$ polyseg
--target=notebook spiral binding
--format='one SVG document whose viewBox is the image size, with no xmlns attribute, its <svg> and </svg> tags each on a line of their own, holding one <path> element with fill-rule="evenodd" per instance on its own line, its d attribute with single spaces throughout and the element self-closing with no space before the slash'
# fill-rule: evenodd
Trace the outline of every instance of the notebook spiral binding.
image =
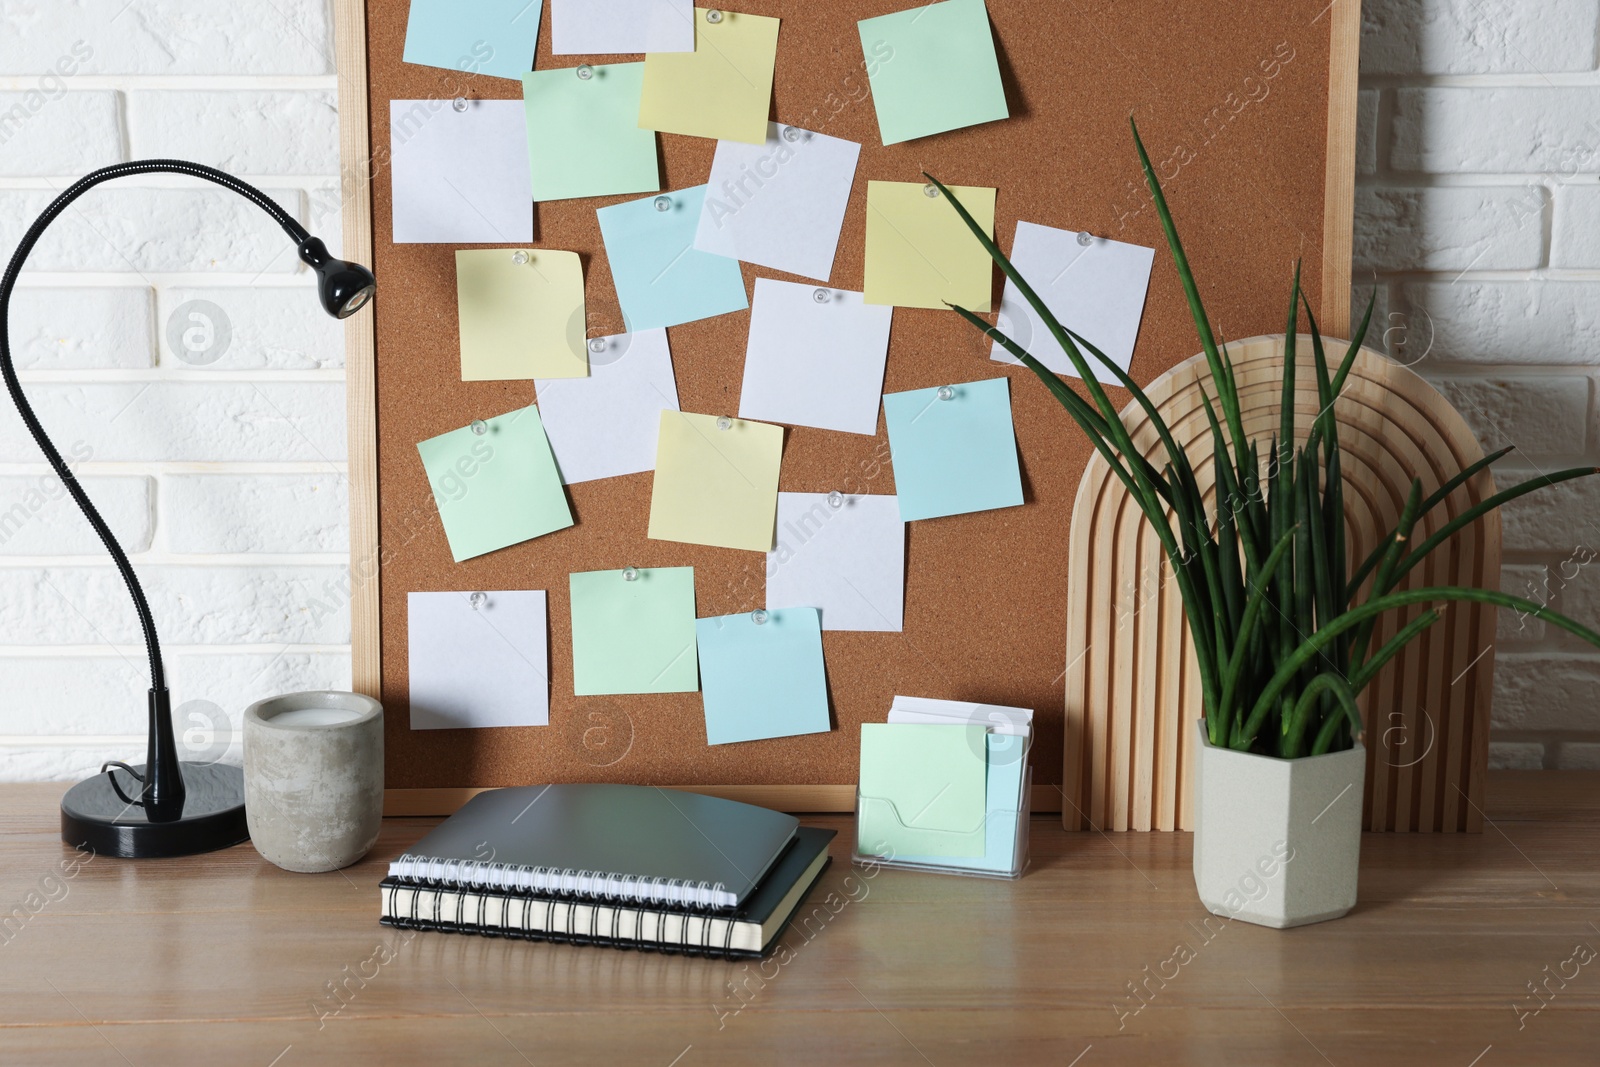
<svg viewBox="0 0 1600 1067">
<path fill-rule="evenodd" d="M 520 928 L 488 924 L 488 894 L 476 894 L 476 915 L 469 920 L 465 893 L 457 893 L 453 915 L 444 915 L 445 883 L 433 885 L 387 883 L 383 887 L 389 898 L 388 912 L 380 921 L 383 925 L 420 930 L 473 933 L 482 936 L 621 948 L 728 959 L 750 958 L 759 954 L 732 948 L 735 923 L 731 916 L 722 920 L 715 913 L 691 912 L 668 913 L 659 910 L 611 906 L 610 932 L 600 930 L 600 907 L 593 899 L 516 896 L 501 896 L 505 904 L 502 914 L 508 916 L 520 907 Z M 624 912 L 633 912 L 636 928 L 642 929 L 645 916 L 655 917 L 655 939 L 622 937 L 620 927 Z M 675 942 L 662 939 L 669 913 L 682 917 L 680 937 Z M 575 903 L 589 907 L 587 929 L 578 929 Z M 567 906 L 565 927 L 554 929 L 556 906 Z M 536 907 L 544 907 L 543 929 L 533 929 L 531 921 Z M 726 927 L 719 944 L 712 941 L 712 926 L 718 920 Z M 690 938 L 691 919 L 700 919 L 699 938 Z M 403 895 L 410 894 L 409 909 L 402 909 Z M 433 898 L 425 903 L 424 894 Z"/>
<path fill-rule="evenodd" d="M 583 901 L 625 901 L 711 910 L 729 910 L 729 905 L 719 902 L 728 892 L 723 882 L 690 881 L 683 879 L 657 879 L 592 870 L 511 864 L 495 861 L 447 859 L 408 854 L 401 855 L 391 869 L 395 876 L 432 887 L 464 888 L 536 894 Z"/>
</svg>

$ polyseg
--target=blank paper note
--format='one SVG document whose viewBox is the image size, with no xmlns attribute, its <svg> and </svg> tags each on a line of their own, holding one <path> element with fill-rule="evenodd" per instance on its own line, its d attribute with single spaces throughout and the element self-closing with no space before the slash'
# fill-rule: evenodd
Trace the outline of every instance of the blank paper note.
<svg viewBox="0 0 1600 1067">
<path fill-rule="evenodd" d="M 513 100 L 467 100 L 465 111 L 456 111 L 450 99 L 391 100 L 392 227 L 394 243 L 529 244 L 533 239 L 533 214 L 523 104 Z"/>
<path fill-rule="evenodd" d="M 654 539 L 764 552 L 772 549 L 783 432 L 779 426 L 725 417 L 665 411 L 660 415 L 655 477 L 653 487 L 648 536 Z"/>
<path fill-rule="evenodd" d="M 627 328 L 632 331 L 672 326 L 739 310 L 748 307 L 741 270 L 738 261 L 694 249 L 693 243 L 706 187 L 700 186 L 602 208 L 597 214 L 613 279 Z"/>
<path fill-rule="evenodd" d="M 815 608 L 797 608 L 758 614 L 748 613 L 697 620 L 696 629 L 708 745 L 714 745 L 779 737 L 828 732 L 830 723 L 820 625 Z"/>
<path fill-rule="evenodd" d="M 411 730 L 548 725 L 549 703 L 547 616 L 546 594 L 542 591 L 408 592 L 408 662 Z"/>
<path fill-rule="evenodd" d="M 780 19 L 721 10 L 716 12 L 716 21 L 707 20 L 708 8 L 694 9 L 695 47 L 693 52 L 657 53 L 646 56 L 639 126 L 670 133 L 762 144 L 766 138 Z"/>
<path fill-rule="evenodd" d="M 694 12 L 691 0 L 552 0 L 552 53 L 558 55 L 688 52 L 695 49 Z"/>
<path fill-rule="evenodd" d="M 696 648 L 694 580 L 693 568 L 632 568 L 569 575 L 575 695 L 693 692 L 699 687 Z"/>
<path fill-rule="evenodd" d="M 588 373 L 584 284 L 579 257 L 575 252 L 540 249 L 457 250 L 456 262 L 461 374 L 462 381 L 487 381 L 582 377 Z"/>
<path fill-rule="evenodd" d="M 1100 349 L 1125 372 L 1129 367 L 1141 322 L 1154 255 L 1152 248 L 1091 236 L 1085 242 L 1078 233 L 1019 220 L 1011 256 L 1012 263 L 1063 326 Z M 1055 341 L 1042 319 L 1008 278 L 998 316 L 999 329 L 1055 373 L 1079 376 L 1063 348 Z M 1098 378 L 1109 380 L 1109 372 L 1092 354 L 1079 348 Z M 991 353 L 994 360 L 1014 364 L 1021 363 L 996 342 Z"/>
<path fill-rule="evenodd" d="M 993 261 L 943 194 L 930 184 L 871 181 L 869 185 L 866 224 L 865 295 L 866 303 L 942 309 L 949 303 L 979 314 L 991 310 Z M 996 194 L 994 188 L 949 187 L 989 237 L 993 234 Z"/>
<path fill-rule="evenodd" d="M 1018 456 L 1013 427 L 1008 378 L 996 379 L 885 395 L 884 402 L 900 515 L 908 521 L 1015 506 L 1023 503 Z M 948 399 L 941 399 L 940 390 L 947 390 Z"/>
<path fill-rule="evenodd" d="M 876 433 L 893 308 L 866 305 L 859 293 L 760 278 L 756 280 L 739 410 L 743 417 L 869 435 Z"/>
<path fill-rule="evenodd" d="M 477 423 L 482 432 L 469 425 L 417 444 L 455 562 L 459 562 L 574 525 L 571 513 L 537 409 L 532 406 Z"/>
<path fill-rule="evenodd" d="M 905 577 L 905 528 L 894 496 L 852 496 L 841 494 L 779 493 L 776 547 L 768 556 L 766 605 L 769 610 L 805 606 L 819 608 L 824 631 L 902 631 Z"/>
<path fill-rule="evenodd" d="M 992 33 L 984 0 L 945 0 L 858 22 L 858 27 L 883 144 L 888 145 L 1009 117 Z"/>
<path fill-rule="evenodd" d="M 725 140 L 718 142 L 695 239 L 697 249 L 825 282 L 830 278 L 861 147 L 855 142 L 773 123 L 768 125 L 766 141 L 758 146 Z"/>
<path fill-rule="evenodd" d="M 522 76 L 532 194 L 535 201 L 640 193 L 660 189 L 655 133 L 637 126 L 643 70 L 642 62 L 538 71 Z"/>
<path fill-rule="evenodd" d="M 403 57 L 404 62 L 438 67 L 457 71 L 515 79 L 533 67 L 542 10 L 542 0 L 476 0 L 468 5 L 452 0 L 411 0 Z"/>
<path fill-rule="evenodd" d="M 987 812 L 987 733 L 981 725 L 914 725 L 867 723 L 862 724 L 859 787 L 862 796 L 881 803 L 862 804 L 858 832 L 861 843 L 875 854 L 907 854 L 979 857 L 985 854 L 983 829 Z"/>
<path fill-rule="evenodd" d="M 569 484 L 648 471 L 654 469 L 661 411 L 679 409 L 675 381 L 665 329 L 596 338 L 589 342 L 589 377 L 535 381 L 538 405 L 563 481 Z"/>
</svg>

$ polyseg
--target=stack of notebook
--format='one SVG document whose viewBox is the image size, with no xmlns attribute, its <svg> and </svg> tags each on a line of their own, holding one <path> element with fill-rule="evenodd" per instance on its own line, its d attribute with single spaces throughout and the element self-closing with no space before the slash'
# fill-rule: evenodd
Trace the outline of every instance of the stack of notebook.
<svg viewBox="0 0 1600 1067">
<path fill-rule="evenodd" d="M 754 806 L 696 794 L 640 786 L 569 784 L 501 789 L 479 794 L 392 864 L 381 886 L 383 924 L 403 927 L 731 956 L 764 956 L 826 866 L 832 831 L 800 827 L 794 817 Z"/>
</svg>

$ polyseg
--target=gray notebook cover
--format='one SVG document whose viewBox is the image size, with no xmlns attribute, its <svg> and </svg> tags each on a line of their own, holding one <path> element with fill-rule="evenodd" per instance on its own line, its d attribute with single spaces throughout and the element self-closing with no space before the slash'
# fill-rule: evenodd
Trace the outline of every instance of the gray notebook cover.
<svg viewBox="0 0 1600 1067">
<path fill-rule="evenodd" d="M 590 896 L 629 896 L 691 905 L 734 906 L 741 905 L 796 835 L 797 818 L 755 806 L 697 794 L 645 786 L 594 784 L 562 784 L 499 789 L 478 794 L 391 865 L 390 876 Z"/>
</svg>

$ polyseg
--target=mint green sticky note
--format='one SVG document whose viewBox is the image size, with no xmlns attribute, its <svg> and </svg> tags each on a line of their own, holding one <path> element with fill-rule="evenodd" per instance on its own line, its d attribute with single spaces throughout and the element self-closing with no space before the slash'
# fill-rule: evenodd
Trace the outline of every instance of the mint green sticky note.
<svg viewBox="0 0 1600 1067">
<path fill-rule="evenodd" d="M 522 75 L 533 199 L 540 201 L 646 192 L 660 189 L 655 132 L 637 127 L 644 64 L 638 62 L 545 70 Z M 588 70 L 588 78 L 579 77 L 579 70 Z"/>
<path fill-rule="evenodd" d="M 984 0 L 945 0 L 858 22 L 858 27 L 883 144 L 888 145 L 1009 117 L 993 37 Z"/>
<path fill-rule="evenodd" d="M 530 406 L 483 422 L 481 435 L 469 425 L 417 444 L 455 562 L 459 562 L 574 525 L 571 513 L 550 446 L 536 407 Z"/>
<path fill-rule="evenodd" d="M 830 731 L 819 609 L 807 607 L 698 619 L 696 625 L 708 744 L 712 745 Z"/>
<path fill-rule="evenodd" d="M 619 570 L 573 573 L 569 578 L 575 695 L 692 692 L 699 688 L 698 680 L 693 567 Z"/>
<path fill-rule="evenodd" d="M 865 853 L 888 856 L 982 857 L 985 853 L 987 730 L 982 724 L 940 725 L 868 723 L 862 725 L 860 777 L 859 844 Z"/>
<path fill-rule="evenodd" d="M 909 521 L 1015 506 L 1024 502 L 1009 394 L 1009 379 L 1002 378 L 884 395 L 883 401 L 901 519 Z"/>
<path fill-rule="evenodd" d="M 1027 737 L 990 733 L 988 737 L 987 820 L 985 828 L 985 850 L 982 857 L 954 865 L 948 857 L 896 854 L 894 858 L 899 862 L 953 865 L 994 872 L 1008 872 L 1015 867 L 1018 820 L 1028 816 L 1028 799 L 1021 797 L 1022 780 L 1026 767 Z"/>
</svg>

